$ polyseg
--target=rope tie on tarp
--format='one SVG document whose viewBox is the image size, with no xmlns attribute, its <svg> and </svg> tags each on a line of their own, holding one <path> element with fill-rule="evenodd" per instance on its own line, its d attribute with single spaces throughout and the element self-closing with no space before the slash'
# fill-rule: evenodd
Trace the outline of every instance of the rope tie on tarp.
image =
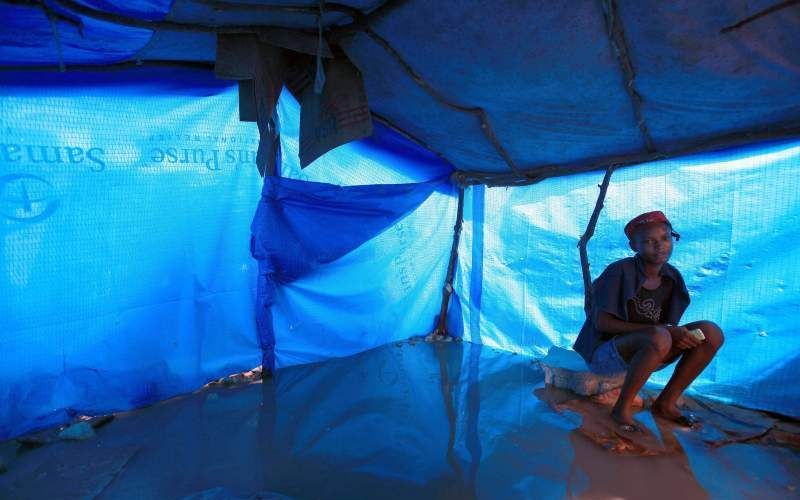
<svg viewBox="0 0 800 500">
<path fill-rule="evenodd" d="M 76 25 L 80 36 L 83 37 L 83 25 L 80 19 L 73 19 L 58 12 L 45 1 L 41 1 L 37 3 L 48 19 L 53 34 L 57 55 L 59 72 L 65 72 L 66 68 L 63 55 L 63 50 L 60 31 L 58 24 L 59 19 Z"/>
<path fill-rule="evenodd" d="M 319 12 L 317 16 L 318 34 L 318 47 L 316 57 L 316 72 L 314 84 L 314 92 L 319 95 L 322 94 L 326 79 L 325 76 L 322 56 L 324 40 L 323 35 L 323 21 L 325 0 L 319 0 Z"/>
<path fill-rule="evenodd" d="M 45 10 L 52 29 L 55 43 L 58 61 L 59 71 L 64 73 L 66 70 L 65 63 L 64 63 L 62 47 L 58 25 L 54 16 L 47 9 Z"/>
</svg>

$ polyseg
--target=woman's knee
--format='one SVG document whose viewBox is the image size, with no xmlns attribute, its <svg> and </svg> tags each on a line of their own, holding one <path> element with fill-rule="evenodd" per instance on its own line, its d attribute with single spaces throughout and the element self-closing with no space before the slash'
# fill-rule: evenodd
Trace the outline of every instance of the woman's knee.
<svg viewBox="0 0 800 500">
<path fill-rule="evenodd" d="M 617 351 L 626 362 L 631 362 L 632 358 L 639 352 L 645 350 L 653 351 L 662 358 L 669 352 L 672 344 L 669 332 L 664 328 L 652 326 L 644 328 L 635 334 L 618 336 L 614 340 Z"/>
<path fill-rule="evenodd" d="M 649 347 L 657 352 L 660 356 L 665 357 L 670 352 L 672 345 L 672 338 L 668 330 L 662 327 L 653 327 L 649 329 Z"/>
<path fill-rule="evenodd" d="M 707 343 L 714 347 L 717 351 L 724 343 L 724 334 L 721 328 L 713 322 L 709 321 L 700 321 L 693 327 L 701 329 L 706 339 Z"/>
</svg>

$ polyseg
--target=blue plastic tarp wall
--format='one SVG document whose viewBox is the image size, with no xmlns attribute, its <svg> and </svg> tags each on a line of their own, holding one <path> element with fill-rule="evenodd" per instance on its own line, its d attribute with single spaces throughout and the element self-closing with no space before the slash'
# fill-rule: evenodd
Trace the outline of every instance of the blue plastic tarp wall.
<svg viewBox="0 0 800 500">
<path fill-rule="evenodd" d="M 692 301 L 682 322 L 705 319 L 719 323 L 726 335 L 726 344 L 692 387 L 699 393 L 746 406 L 800 416 L 800 387 L 794 382 L 800 365 L 800 264 L 800 179 L 800 142 L 793 141 L 652 163 L 614 172 L 596 231 L 588 247 L 593 277 L 597 277 L 609 263 L 632 254 L 622 229 L 627 221 L 642 212 L 662 209 L 682 236 L 675 245 L 671 261 L 684 275 Z M 543 356 L 551 345 L 570 348 L 583 321 L 583 287 L 577 241 L 585 229 L 595 203 L 603 172 L 549 179 L 537 185 L 507 189 L 476 187 L 467 190 L 456 286 L 458 299 L 451 311 L 451 326 L 462 331 L 465 339 L 534 356 Z M 664 384 L 672 370 L 668 368 L 652 378 Z"/>
<path fill-rule="evenodd" d="M 447 180 L 450 166 L 378 123 L 373 137 L 337 148 L 314 165 L 335 179 L 348 178 L 371 185 L 352 189 L 273 178 L 262 184 L 254 164 L 258 135 L 255 124 L 238 122 L 236 88 L 205 71 L 141 70 L 112 74 L 68 74 L 4 73 L 0 82 L 0 237 L 0 353 L 0 439 L 68 420 L 72 415 L 101 413 L 141 406 L 197 388 L 209 380 L 261 364 L 266 335 L 278 338 L 277 359 L 266 357 L 279 367 L 350 354 L 430 330 L 436 314 L 450 246 L 451 222 L 455 216 L 454 190 Z M 274 261 L 295 266 L 278 277 L 286 284 L 276 291 L 269 332 L 262 331 L 264 295 L 257 296 L 259 262 L 250 257 L 250 227 L 262 187 L 272 210 L 272 228 L 293 229 L 290 235 L 267 232 L 252 249 L 275 249 Z M 287 173 L 298 164 L 290 146 L 298 137 L 286 134 L 283 170 Z M 304 223 L 304 214 L 322 217 L 329 224 L 321 232 Z M 351 215 L 361 216 L 353 226 Z"/>
<path fill-rule="evenodd" d="M 256 265 L 248 253 L 249 225 L 262 183 L 254 164 L 258 133 L 254 123 L 239 123 L 236 89 L 205 71 L 144 70 L 110 74 L 0 74 L 0 371 L 0 439 L 42 426 L 62 422 L 74 413 L 100 413 L 140 406 L 195 389 L 211 379 L 259 365 L 261 357 L 253 317 Z"/>
</svg>

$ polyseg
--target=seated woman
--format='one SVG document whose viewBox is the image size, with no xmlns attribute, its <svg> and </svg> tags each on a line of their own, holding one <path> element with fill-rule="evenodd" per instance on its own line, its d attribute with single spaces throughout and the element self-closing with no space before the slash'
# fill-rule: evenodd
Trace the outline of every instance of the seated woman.
<svg viewBox="0 0 800 500">
<path fill-rule="evenodd" d="M 695 420 L 691 415 L 683 415 L 677 407 L 678 398 L 706 367 L 724 342 L 723 333 L 717 325 L 709 321 L 699 321 L 677 326 L 691 300 L 680 272 L 668 263 L 673 247 L 673 237 L 679 238 L 666 216 L 660 210 L 639 215 L 628 223 L 624 230 L 635 255 L 610 264 L 594 282 L 592 309 L 573 347 L 584 359 L 593 372 L 604 375 L 626 372 L 625 380 L 611 415 L 624 431 L 637 430 L 633 417 L 633 400 L 653 372 L 678 360 L 673 375 L 652 406 L 655 415 L 689 427 L 694 426 Z M 692 330 L 700 330 L 702 335 L 698 334 Z"/>
</svg>

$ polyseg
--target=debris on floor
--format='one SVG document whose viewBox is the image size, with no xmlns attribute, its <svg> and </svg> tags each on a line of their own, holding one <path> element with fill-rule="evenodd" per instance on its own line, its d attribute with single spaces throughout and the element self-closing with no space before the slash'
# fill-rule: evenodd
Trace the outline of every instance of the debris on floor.
<svg viewBox="0 0 800 500">
<path fill-rule="evenodd" d="M 263 370 L 261 365 L 250 370 L 243 372 L 229 375 L 208 383 L 205 387 L 224 386 L 228 387 L 259 382 L 262 380 Z"/>
</svg>

